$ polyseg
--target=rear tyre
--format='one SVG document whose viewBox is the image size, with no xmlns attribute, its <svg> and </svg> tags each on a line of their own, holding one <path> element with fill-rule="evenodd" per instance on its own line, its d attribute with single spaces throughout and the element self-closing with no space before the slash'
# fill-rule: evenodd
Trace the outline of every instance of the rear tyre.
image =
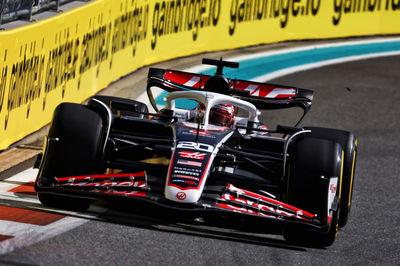
<svg viewBox="0 0 400 266">
<path fill-rule="evenodd" d="M 336 189 L 336 202 L 340 203 L 340 182 L 342 163 L 342 150 L 339 144 L 327 140 L 311 138 L 304 138 L 295 143 L 291 153 L 289 172 L 289 177 L 287 191 L 287 202 L 292 205 L 308 212 L 315 214 L 319 217 L 321 224 L 328 225 L 328 211 L 332 219 L 327 232 L 311 231 L 299 225 L 288 225 L 284 227 L 283 234 L 286 240 L 296 244 L 323 247 L 331 245 L 335 240 L 338 229 L 338 225 L 339 209 L 328 210 L 328 191 L 330 177 L 338 177 L 338 189 Z"/>
<path fill-rule="evenodd" d="M 327 139 L 340 144 L 344 152 L 343 169 L 342 185 L 341 198 L 341 202 L 339 220 L 339 227 L 344 227 L 347 223 L 351 208 L 352 194 L 353 189 L 355 168 L 356 164 L 357 146 L 357 140 L 353 133 L 345 131 L 334 129 L 315 127 L 307 127 L 312 131 L 309 136 L 313 138 Z"/>
<path fill-rule="evenodd" d="M 43 159 L 39 174 L 41 185 L 49 186 L 53 184 L 55 177 L 65 177 L 92 174 L 96 173 L 96 169 L 101 169 L 101 164 L 99 158 L 102 135 L 102 120 L 99 114 L 83 105 L 70 103 L 62 103 L 56 108 L 48 137 L 49 139 Z M 85 210 L 90 206 L 90 199 L 78 198 L 68 196 L 39 192 L 38 197 L 42 204 L 46 206 L 80 211 Z"/>
</svg>

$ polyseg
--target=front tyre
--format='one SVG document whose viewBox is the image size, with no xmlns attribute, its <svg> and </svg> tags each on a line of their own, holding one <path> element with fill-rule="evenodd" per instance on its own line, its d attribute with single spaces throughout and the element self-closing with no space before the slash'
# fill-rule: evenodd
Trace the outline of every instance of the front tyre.
<svg viewBox="0 0 400 266">
<path fill-rule="evenodd" d="M 67 177 L 91 174 L 95 174 L 97 169 L 101 169 L 101 155 L 102 129 L 103 125 L 102 120 L 99 114 L 83 105 L 71 103 L 62 103 L 55 110 L 48 137 L 49 140 L 43 157 L 38 176 L 37 182 L 36 186 L 52 186 L 56 177 Z M 85 198 L 79 198 L 42 192 L 39 188 L 38 197 L 41 203 L 46 206 L 80 211 L 85 210 L 90 206 L 90 200 Z"/>
<path fill-rule="evenodd" d="M 331 141 L 313 138 L 302 138 L 295 143 L 290 153 L 290 158 L 287 189 L 287 203 L 316 215 L 322 225 L 326 225 L 327 231 L 323 232 L 317 231 L 311 231 L 304 227 L 294 224 L 285 226 L 283 233 L 286 240 L 296 244 L 323 247 L 331 245 L 335 241 L 338 230 L 340 196 L 340 190 L 343 152 L 340 145 Z M 330 178 L 337 178 L 337 185 L 333 202 L 335 203 L 330 206 L 328 199 L 330 183 Z"/>
<path fill-rule="evenodd" d="M 341 145 L 344 152 L 343 169 L 342 187 L 341 196 L 341 202 L 339 220 L 339 227 L 344 227 L 347 223 L 351 208 L 352 196 L 354 182 L 354 178 L 356 162 L 357 150 L 357 139 L 353 133 L 341 130 L 317 127 L 308 127 L 304 129 L 312 130 L 308 137 L 330 140 L 337 143 Z"/>
</svg>

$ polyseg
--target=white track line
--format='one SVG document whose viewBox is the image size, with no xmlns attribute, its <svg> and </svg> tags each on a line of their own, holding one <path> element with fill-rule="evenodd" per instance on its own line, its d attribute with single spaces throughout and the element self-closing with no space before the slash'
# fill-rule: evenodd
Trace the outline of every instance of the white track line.
<svg viewBox="0 0 400 266">
<path fill-rule="evenodd" d="M 0 220 L 0 234 L 12 236 L 12 238 L 0 241 L 0 255 L 10 252 L 21 247 L 31 245 L 38 242 L 55 236 L 70 230 L 87 222 L 88 220 L 82 218 L 91 218 L 96 216 L 79 213 L 39 207 L 32 207 L 39 211 L 50 211 L 65 215 L 72 215 L 82 217 L 80 218 L 70 217 L 66 217 L 45 226 L 42 226 L 4 220 Z M 37 169 L 30 168 L 0 182 L 0 199 L 12 201 L 38 204 L 40 203 L 36 196 L 14 193 L 8 191 L 21 185 L 28 182 L 34 182 L 38 171 Z"/>
<path fill-rule="evenodd" d="M 46 239 L 48 239 L 68 231 L 87 222 L 87 220 L 71 217 L 66 217 L 50 224 L 45 226 L 41 226 L 21 223 L 16 222 L 2 221 L 0 219 L 0 234 L 8 235 L 12 235 L 14 237 L 0 242 L 0 255 L 8 253 L 18 248 L 31 245 Z"/>
<path fill-rule="evenodd" d="M 5 200 L 10 200 L 23 202 L 34 203 L 40 203 L 36 196 L 31 195 L 8 192 L 10 190 L 17 187 L 29 182 L 34 182 L 38 171 L 38 169 L 29 168 L 19 173 L 0 182 L 0 199 Z"/>
<path fill-rule="evenodd" d="M 0 192 L 5 192 L 13 188 L 28 182 L 34 182 L 36 176 L 39 169 L 35 169 L 31 168 L 26 170 L 25 170 L 13 176 L 2 181 L 0 181 Z"/>
</svg>

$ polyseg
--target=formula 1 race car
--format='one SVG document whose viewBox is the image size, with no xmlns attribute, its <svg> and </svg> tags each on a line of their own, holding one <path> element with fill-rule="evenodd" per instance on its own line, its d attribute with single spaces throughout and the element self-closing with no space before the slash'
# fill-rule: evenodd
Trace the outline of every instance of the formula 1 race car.
<svg viewBox="0 0 400 266">
<path fill-rule="evenodd" d="M 226 78 L 223 74 L 223 67 L 238 68 L 238 63 L 219 60 L 203 59 L 203 63 L 216 66 L 217 70 L 214 76 L 170 70 L 150 68 L 148 75 L 147 92 L 153 111 L 144 103 L 133 100 L 108 96 L 95 96 L 86 104 L 62 103 L 56 108 L 42 156 L 38 157 L 36 165 L 40 170 L 34 185 L 41 203 L 51 207 L 84 210 L 89 207 L 93 199 L 115 199 L 132 200 L 148 206 L 155 206 L 201 217 L 240 217 L 241 221 L 247 218 L 257 221 L 261 224 L 274 223 L 281 227 L 286 240 L 294 243 L 327 246 L 334 242 L 339 227 L 345 226 L 350 211 L 356 158 L 357 141 L 353 133 L 341 130 L 315 127 L 297 127 L 311 106 L 313 91 L 285 86 Z M 259 120 L 260 110 L 301 107 L 304 112 L 296 126 L 278 126 L 273 130 L 267 129 Z"/>
</svg>

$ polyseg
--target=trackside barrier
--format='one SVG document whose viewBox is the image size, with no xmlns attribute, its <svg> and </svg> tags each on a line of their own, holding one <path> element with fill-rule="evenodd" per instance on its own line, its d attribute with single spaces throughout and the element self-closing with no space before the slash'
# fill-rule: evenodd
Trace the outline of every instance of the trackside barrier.
<svg viewBox="0 0 400 266">
<path fill-rule="evenodd" d="M 25 19 L 32 20 L 32 15 L 40 12 L 46 10 L 51 10 L 58 11 L 60 4 L 64 4 L 75 0 L 0 0 L 0 24 L 9 22 L 14 20 L 21 19 Z"/>
<path fill-rule="evenodd" d="M 313 39 L 400 33 L 400 0 L 221 0 L 94 0 L 81 7 L 62 13 L 54 17 L 15 29 L 0 32 L 0 151 L 50 122 L 53 110 L 61 102 L 81 102 L 106 87 L 112 82 L 142 66 L 178 57 L 209 51 L 213 51 L 288 40 Z"/>
</svg>

